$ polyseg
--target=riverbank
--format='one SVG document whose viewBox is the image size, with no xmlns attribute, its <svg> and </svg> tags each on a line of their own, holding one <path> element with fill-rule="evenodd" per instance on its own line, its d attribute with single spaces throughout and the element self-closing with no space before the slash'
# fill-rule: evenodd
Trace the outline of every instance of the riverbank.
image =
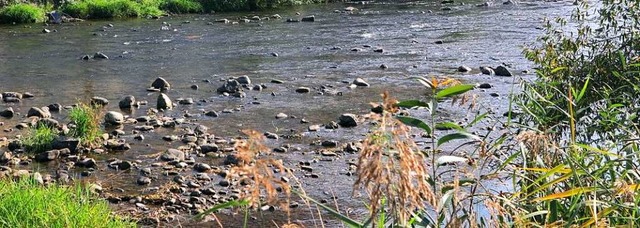
<svg viewBox="0 0 640 228">
<path fill-rule="evenodd" d="M 102 19 L 125 18 L 155 18 L 172 14 L 186 14 L 190 13 L 195 14 L 221 12 L 229 12 L 252 11 L 270 9 L 300 5 L 323 3 L 327 1 L 319 0 L 287 0 L 283 1 L 265 0 L 251 0 L 247 1 L 239 0 L 232 1 L 214 0 L 146 0 L 142 1 L 126 0 L 117 0 L 113 1 L 99 0 L 81 0 L 62 3 L 52 2 L 47 4 L 37 3 L 20 3 L 5 5 L 0 8 L 0 23 L 8 24 L 31 23 L 35 23 L 48 21 L 54 23 L 59 23 L 63 21 L 62 17 L 78 19 Z M 57 13 L 50 14 L 45 12 L 51 12 L 54 9 Z"/>
</svg>

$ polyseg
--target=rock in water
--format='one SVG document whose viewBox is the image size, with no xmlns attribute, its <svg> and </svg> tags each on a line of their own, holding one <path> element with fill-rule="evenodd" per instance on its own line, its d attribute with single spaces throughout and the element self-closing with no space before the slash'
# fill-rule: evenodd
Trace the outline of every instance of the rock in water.
<svg viewBox="0 0 640 228">
<path fill-rule="evenodd" d="M 232 80 L 227 80 L 222 86 L 217 89 L 217 92 L 220 93 L 235 93 L 239 91 L 240 91 L 240 85 L 241 83 L 239 81 L 231 79 Z"/>
<path fill-rule="evenodd" d="M 8 107 L 8 108 L 2 111 L 0 111 L 0 116 L 7 118 L 11 118 L 13 117 L 15 113 L 13 109 L 10 107 Z"/>
<path fill-rule="evenodd" d="M 472 69 L 470 67 L 466 66 L 462 65 L 464 66 L 459 66 L 457 70 L 459 71 L 457 72 L 470 72 Z"/>
<path fill-rule="evenodd" d="M 492 75 L 495 74 L 494 70 L 492 68 L 488 67 L 485 67 L 483 66 L 479 68 L 482 74 L 488 75 Z"/>
<path fill-rule="evenodd" d="M 509 77 L 514 75 L 505 67 L 503 66 L 499 66 L 494 69 L 494 71 L 496 76 L 505 76 Z"/>
<path fill-rule="evenodd" d="M 104 119 L 105 119 L 105 123 L 111 125 L 122 125 L 120 124 L 124 123 L 124 117 L 121 113 L 113 111 L 110 111 L 106 113 Z"/>
<path fill-rule="evenodd" d="M 251 84 L 251 80 L 248 76 L 244 75 L 246 76 L 241 76 L 236 79 L 237 82 L 241 84 Z"/>
<path fill-rule="evenodd" d="M 92 97 L 90 102 L 91 104 L 91 105 L 100 107 L 108 105 L 109 102 L 108 99 L 102 97 L 94 96 L 96 97 Z"/>
<path fill-rule="evenodd" d="M 169 149 L 163 154 L 162 154 L 160 158 L 165 161 L 184 161 L 185 159 L 185 153 L 182 151 L 175 149 Z"/>
<path fill-rule="evenodd" d="M 105 54 L 101 52 L 96 52 L 93 57 L 95 59 L 109 59 L 109 57 Z"/>
<path fill-rule="evenodd" d="M 130 109 L 134 106 L 136 101 L 134 96 L 130 95 L 126 96 L 119 102 L 119 108 L 122 109 Z"/>
<path fill-rule="evenodd" d="M 314 22 L 315 20 L 315 16 L 313 15 L 308 16 L 304 17 L 300 20 L 303 22 Z"/>
<path fill-rule="evenodd" d="M 152 84 L 151 86 L 154 88 L 162 90 L 169 90 L 170 88 L 170 84 L 163 78 L 162 77 L 158 77 Z"/>
<path fill-rule="evenodd" d="M 364 79 L 360 78 L 357 78 L 351 83 L 357 86 L 366 87 L 370 86 L 369 83 L 367 83 Z"/>
<path fill-rule="evenodd" d="M 169 97 L 165 94 L 164 93 L 160 93 L 157 99 L 157 109 L 162 110 L 171 109 L 173 108 L 173 104 Z"/>
<path fill-rule="evenodd" d="M 347 113 L 346 114 L 342 114 L 339 118 L 338 124 L 343 127 L 354 127 L 358 125 L 357 116 L 353 114 Z"/>
<path fill-rule="evenodd" d="M 32 107 L 28 112 L 27 117 L 36 116 L 34 117 L 46 118 L 50 118 L 51 116 L 51 114 L 46 107 L 41 109 L 36 107 Z"/>
</svg>

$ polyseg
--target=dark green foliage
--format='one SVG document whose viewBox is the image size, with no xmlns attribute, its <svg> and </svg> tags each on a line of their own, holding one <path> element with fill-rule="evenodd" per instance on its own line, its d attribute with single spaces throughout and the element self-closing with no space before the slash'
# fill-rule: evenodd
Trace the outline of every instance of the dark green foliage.
<svg viewBox="0 0 640 228">
<path fill-rule="evenodd" d="M 96 19 L 123 18 L 145 16 L 154 16 L 162 13 L 158 8 L 158 2 L 154 1 L 139 1 L 141 2 L 126 0 L 84 0 L 70 3 L 63 5 L 61 9 L 64 12 L 74 17 Z"/>
<path fill-rule="evenodd" d="M 195 2 L 190 0 L 167 0 L 163 2 L 162 2 L 159 9 L 163 10 L 167 12 L 176 13 L 200 13 L 204 10 L 202 6 L 199 2 Z"/>
<path fill-rule="evenodd" d="M 38 6 L 31 4 L 27 4 L 21 3 L 6 7 L 0 10 L 0 23 L 30 23 L 43 22 L 45 19 L 45 13 L 44 9 Z"/>
</svg>

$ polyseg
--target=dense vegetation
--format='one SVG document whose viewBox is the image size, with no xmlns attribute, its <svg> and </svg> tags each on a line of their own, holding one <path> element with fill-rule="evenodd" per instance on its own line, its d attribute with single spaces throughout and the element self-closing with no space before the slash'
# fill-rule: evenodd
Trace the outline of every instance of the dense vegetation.
<svg viewBox="0 0 640 228">
<path fill-rule="evenodd" d="M 114 217 L 106 201 L 96 199 L 88 187 L 84 186 L 69 187 L 56 185 L 43 186 L 34 179 L 25 177 L 18 181 L 4 180 L 0 180 L 0 227 L 114 227 L 135 227 L 135 223 L 133 223 Z"/>
<path fill-rule="evenodd" d="M 265 9 L 296 5 L 324 2 L 320 0 L 91 0 L 57 1 L 52 2 L 44 1 L 38 1 L 31 4 L 26 4 L 22 3 L 16 4 L 0 1 L 0 7 L 4 7 L 0 11 L 0 23 L 28 23 L 43 22 L 46 18 L 45 11 L 51 10 L 51 6 L 58 10 L 73 17 L 85 19 L 101 19 L 160 16 L 166 13 L 203 13 L 233 11 L 244 11 Z"/>
</svg>

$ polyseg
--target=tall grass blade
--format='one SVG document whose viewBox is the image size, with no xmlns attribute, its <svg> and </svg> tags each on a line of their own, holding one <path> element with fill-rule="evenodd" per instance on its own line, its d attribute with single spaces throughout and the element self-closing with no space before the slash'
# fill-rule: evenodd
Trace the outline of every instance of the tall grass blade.
<svg viewBox="0 0 640 228">
<path fill-rule="evenodd" d="M 244 200 L 235 200 L 231 201 L 221 204 L 219 204 L 196 215 L 196 216 L 193 217 L 198 220 L 202 219 L 203 217 L 207 215 L 215 212 L 219 210 L 234 207 L 245 206 L 249 204 L 248 200 L 242 199 Z"/>
<path fill-rule="evenodd" d="M 326 210 L 329 213 L 348 225 L 349 227 L 358 228 L 364 227 L 364 225 L 340 213 L 336 211 L 332 208 L 327 206 L 304 194 L 292 190 L 292 192 L 305 199 L 310 201 Z"/>
<path fill-rule="evenodd" d="M 543 201 L 565 198 L 568 197 L 584 193 L 595 191 L 597 189 L 594 187 L 577 187 L 579 188 L 575 188 L 562 192 L 553 194 L 533 199 L 532 201 L 538 201 L 536 202 Z"/>
<path fill-rule="evenodd" d="M 431 128 L 425 123 L 421 120 L 412 117 L 400 116 L 396 118 L 401 121 L 403 123 L 409 126 L 416 127 L 417 127 L 424 130 L 427 134 L 431 134 L 432 132 Z"/>
<path fill-rule="evenodd" d="M 462 131 L 458 132 L 446 135 L 438 139 L 437 144 L 438 147 L 445 143 L 449 142 L 453 140 L 464 139 L 469 139 L 475 141 L 480 141 L 481 139 L 477 136 L 473 134 L 467 132 L 463 132 Z"/>
<path fill-rule="evenodd" d="M 468 84 L 467 84 L 463 84 L 461 85 L 457 85 L 449 87 L 440 91 L 436 93 L 436 98 L 442 98 L 449 97 L 465 93 L 466 92 L 473 89 L 476 86 Z"/>
</svg>

